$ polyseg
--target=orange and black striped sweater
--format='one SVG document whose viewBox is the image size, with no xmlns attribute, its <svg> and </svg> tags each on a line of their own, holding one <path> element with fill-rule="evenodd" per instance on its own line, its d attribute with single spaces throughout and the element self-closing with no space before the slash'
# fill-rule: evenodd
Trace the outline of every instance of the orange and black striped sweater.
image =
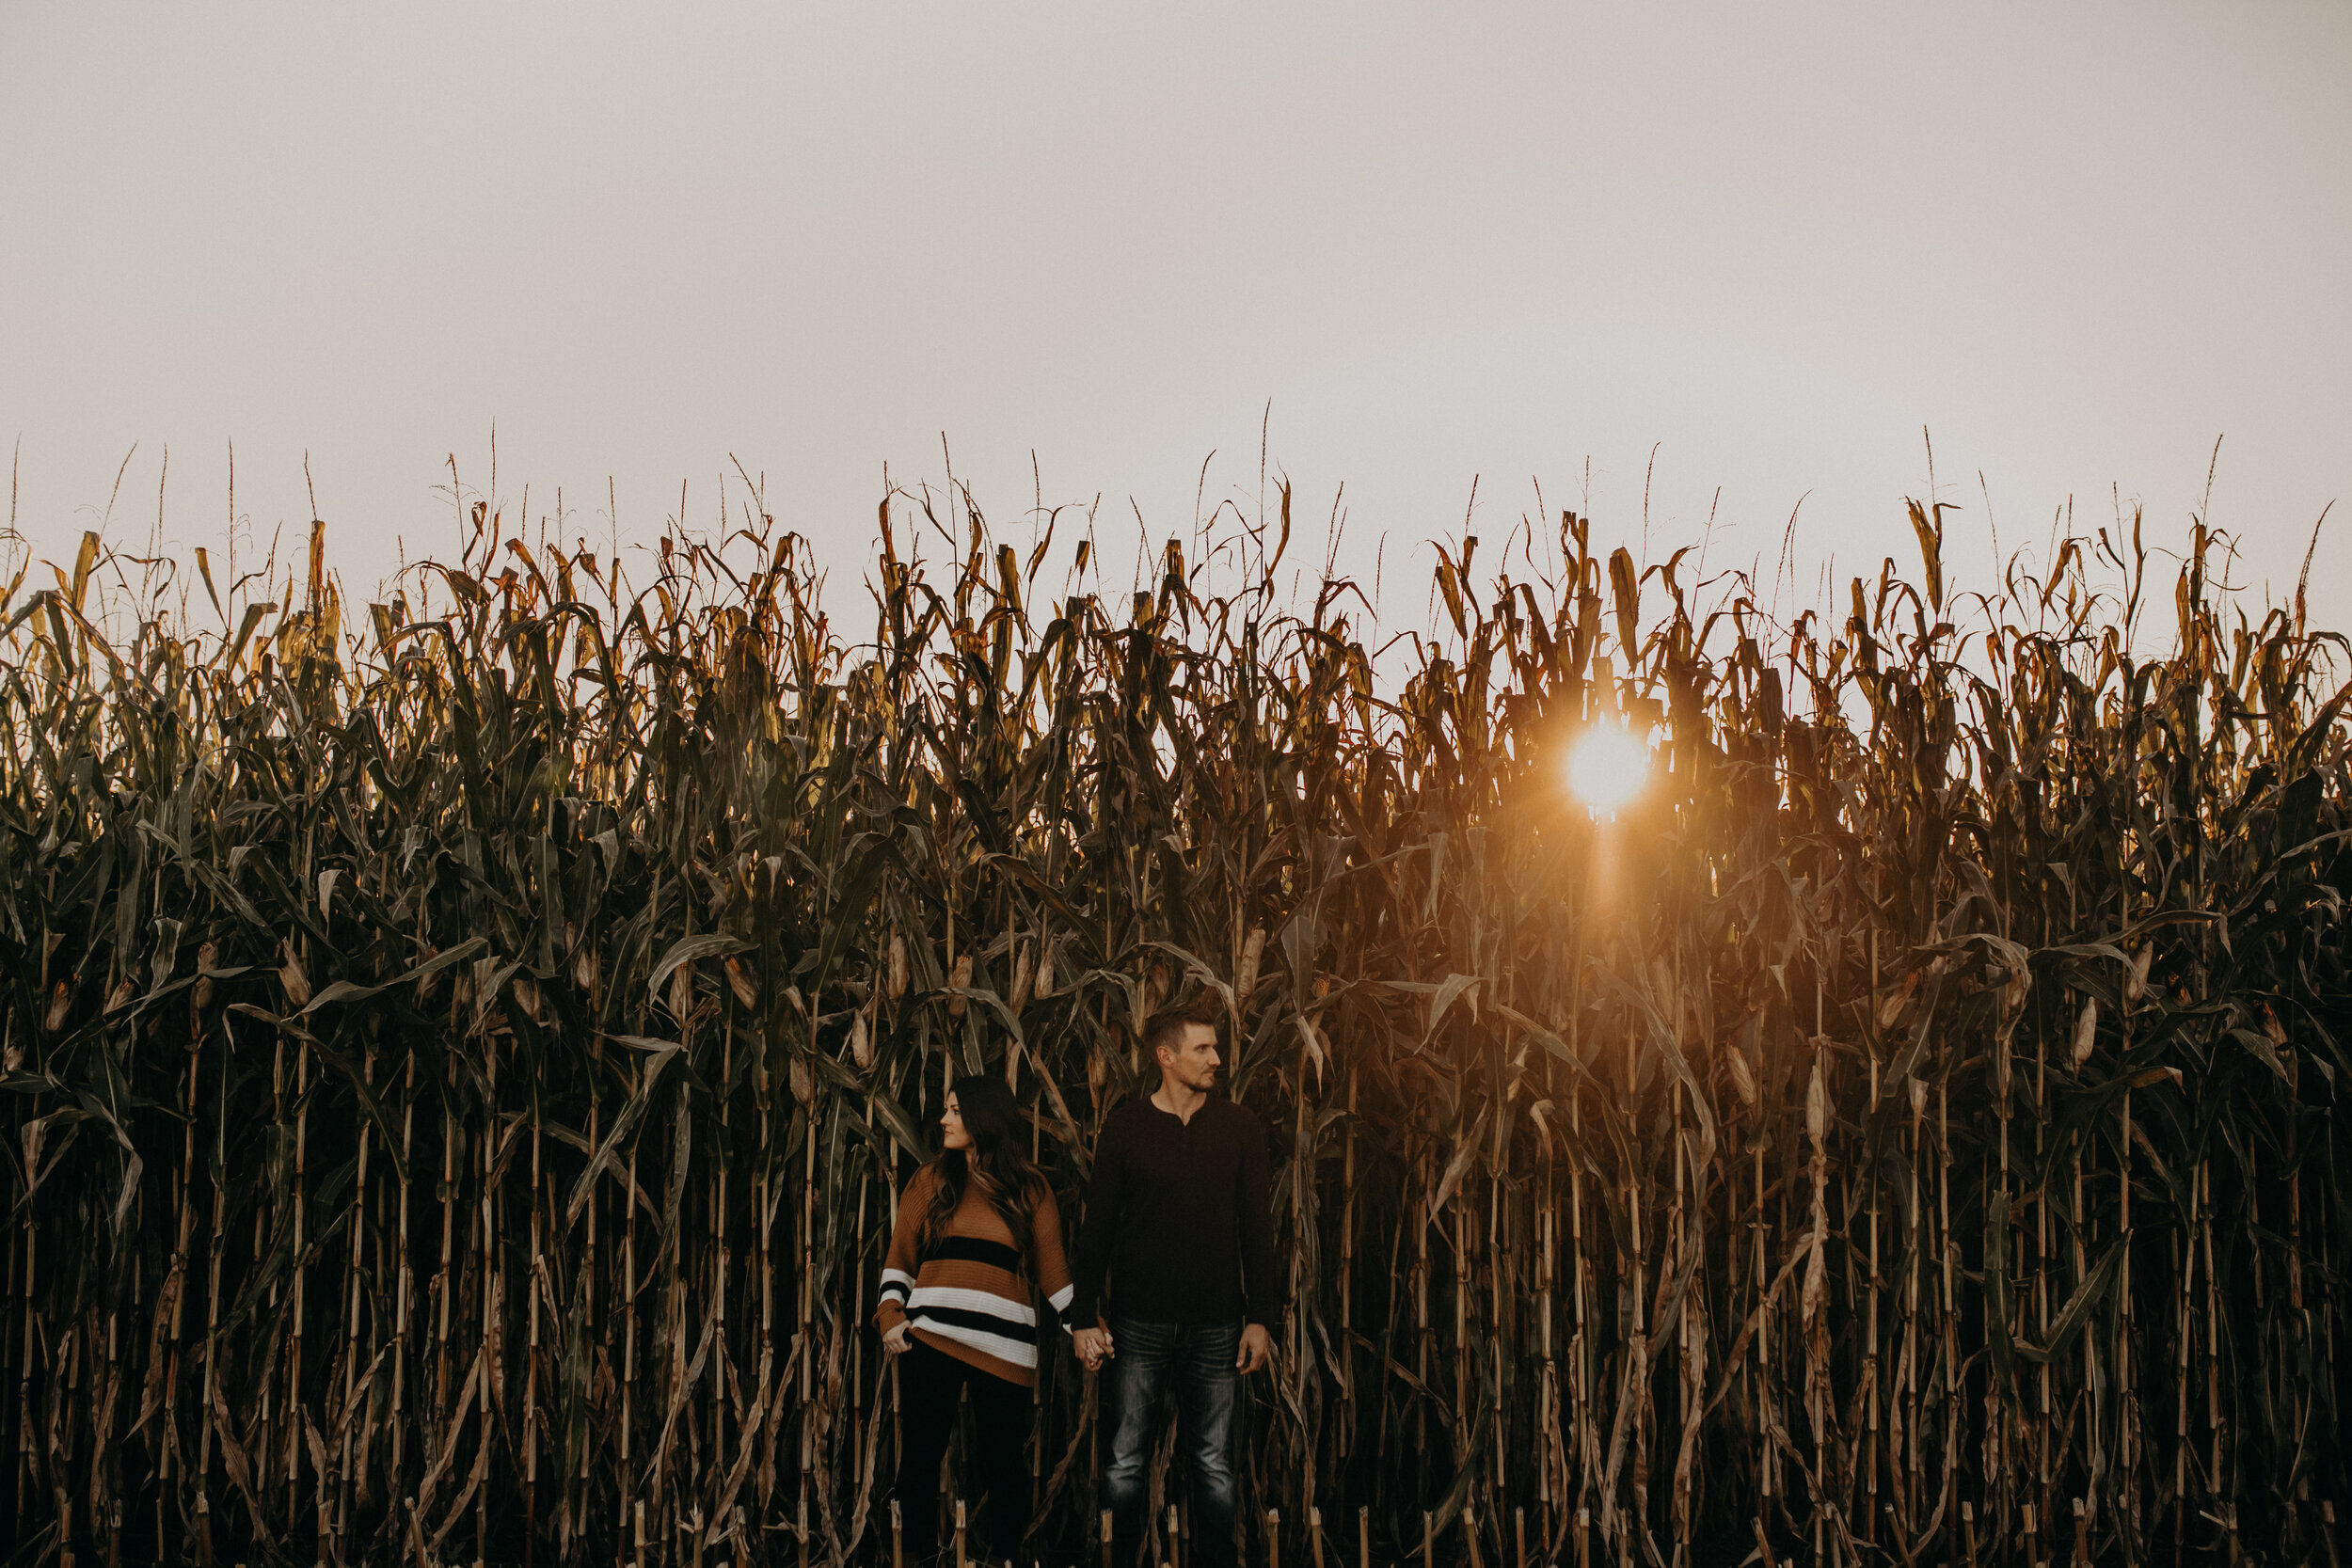
<svg viewBox="0 0 2352 1568">
<path fill-rule="evenodd" d="M 1073 1295 L 1057 1209 L 1050 1194 L 1044 1194 L 1033 1217 L 1030 1253 L 1036 1278 L 1027 1276 L 1011 1231 L 992 1204 L 970 1183 L 946 1227 L 919 1259 L 914 1253 L 916 1229 L 941 1179 L 935 1162 L 920 1167 L 901 1196 L 882 1276 L 875 1322 L 885 1336 L 905 1321 L 916 1338 L 945 1354 L 1020 1386 L 1034 1385 L 1041 1333 L 1034 1300 L 1041 1292 L 1056 1314 L 1066 1314 Z"/>
</svg>

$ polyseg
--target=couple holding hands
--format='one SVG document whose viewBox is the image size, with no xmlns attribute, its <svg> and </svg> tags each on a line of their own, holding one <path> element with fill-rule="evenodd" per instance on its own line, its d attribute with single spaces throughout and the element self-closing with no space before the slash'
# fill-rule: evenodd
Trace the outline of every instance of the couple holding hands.
<svg viewBox="0 0 2352 1568">
<path fill-rule="evenodd" d="M 1232 1568 L 1237 1495 L 1230 1437 L 1239 1378 L 1271 1361 L 1270 1325 L 1282 1305 L 1271 1221 L 1266 1135 L 1258 1118 L 1232 1100 L 1212 1095 L 1220 1065 L 1216 1028 L 1194 1011 L 1168 1007 L 1146 1022 L 1142 1042 L 1159 1067 L 1158 1089 L 1114 1111 L 1101 1132 L 1072 1278 L 1057 1208 L 1043 1176 L 1023 1156 L 1025 1124 L 1010 1090 L 993 1076 L 958 1078 L 941 1117 L 944 1153 L 919 1169 L 899 1200 L 875 1320 L 899 1366 L 904 1443 L 897 1488 L 909 1564 L 922 1564 L 938 1550 L 937 1481 L 962 1393 L 969 1391 L 977 1433 L 965 1492 L 985 1495 L 990 1559 L 1010 1561 L 1028 1528 L 1029 1486 L 1025 1459 L 1041 1334 L 1038 1297 L 1074 1329 L 1073 1351 L 1090 1371 L 1109 1364 L 1113 1435 L 1104 1482 L 1120 1568 L 1132 1568 L 1142 1538 L 1150 1449 L 1162 1393 L 1173 1386 L 1195 1493 L 1194 1542 L 1201 1568 Z"/>
</svg>

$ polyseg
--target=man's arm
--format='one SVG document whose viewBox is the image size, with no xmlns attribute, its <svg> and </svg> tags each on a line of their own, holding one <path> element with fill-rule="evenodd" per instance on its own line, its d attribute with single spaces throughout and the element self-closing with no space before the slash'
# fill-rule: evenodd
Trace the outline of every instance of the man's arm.
<svg viewBox="0 0 2352 1568">
<path fill-rule="evenodd" d="M 1106 1126 L 1098 1147 L 1074 1261 L 1071 1323 L 1074 1329 L 1083 1331 L 1096 1326 L 1125 1196 L 1125 1164 L 1123 1144 L 1116 1119 Z"/>
<path fill-rule="evenodd" d="M 1250 1115 L 1241 1132 L 1241 1161 L 1236 1202 L 1247 1321 L 1239 1341 L 1236 1370 L 1245 1377 L 1270 1364 L 1274 1352 L 1270 1327 L 1280 1310 L 1286 1291 L 1278 1269 L 1270 1207 L 1270 1166 L 1264 1128 Z"/>
<path fill-rule="evenodd" d="M 1074 1291 L 1066 1257 L 1059 1211 L 1050 1191 L 1043 1193 L 1034 1213 L 1031 1254 L 1035 1261 L 1037 1289 L 1044 1297 L 1047 1307 L 1065 1329 L 1073 1326 L 1074 1321 L 1070 1315 Z"/>
<path fill-rule="evenodd" d="M 1243 1266 L 1247 1321 L 1269 1329 L 1280 1314 L 1286 1296 L 1286 1282 L 1279 1271 L 1271 1212 L 1270 1165 L 1265 1131 L 1253 1114 L 1243 1132 L 1237 1215 Z"/>
</svg>

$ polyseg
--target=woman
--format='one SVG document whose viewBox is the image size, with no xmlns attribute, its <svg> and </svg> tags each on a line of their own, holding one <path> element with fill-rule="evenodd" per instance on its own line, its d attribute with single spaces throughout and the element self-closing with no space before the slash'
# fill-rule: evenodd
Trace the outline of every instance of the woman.
<svg viewBox="0 0 2352 1568">
<path fill-rule="evenodd" d="M 1024 1461 L 1041 1333 L 1033 1298 L 1041 1292 L 1057 1315 L 1068 1309 L 1073 1294 L 1057 1205 L 1041 1174 L 1021 1153 L 1025 1125 L 1012 1091 L 993 1076 L 967 1076 L 955 1081 L 941 1118 L 944 1152 L 915 1173 L 900 1200 L 882 1275 L 876 1323 L 898 1363 L 904 1444 L 897 1489 L 909 1563 L 920 1562 L 938 1550 L 937 1488 L 941 1464 L 956 1421 L 959 1394 L 968 1388 L 977 1436 L 964 1487 L 985 1493 L 992 1560 L 1010 1561 L 1029 1523 L 1029 1483 Z"/>
</svg>

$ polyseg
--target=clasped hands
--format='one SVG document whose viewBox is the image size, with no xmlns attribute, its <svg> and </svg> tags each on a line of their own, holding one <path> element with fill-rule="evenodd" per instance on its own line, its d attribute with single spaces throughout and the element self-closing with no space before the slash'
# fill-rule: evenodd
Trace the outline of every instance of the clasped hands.
<svg viewBox="0 0 2352 1568">
<path fill-rule="evenodd" d="M 1243 1328 L 1235 1370 L 1246 1375 L 1268 1366 L 1274 1357 L 1270 1333 L 1263 1324 L 1249 1323 Z M 1089 1370 L 1097 1370 L 1104 1361 L 1117 1358 L 1114 1338 L 1108 1328 L 1095 1327 L 1076 1330 L 1073 1337 L 1073 1348 L 1079 1361 Z"/>
</svg>

